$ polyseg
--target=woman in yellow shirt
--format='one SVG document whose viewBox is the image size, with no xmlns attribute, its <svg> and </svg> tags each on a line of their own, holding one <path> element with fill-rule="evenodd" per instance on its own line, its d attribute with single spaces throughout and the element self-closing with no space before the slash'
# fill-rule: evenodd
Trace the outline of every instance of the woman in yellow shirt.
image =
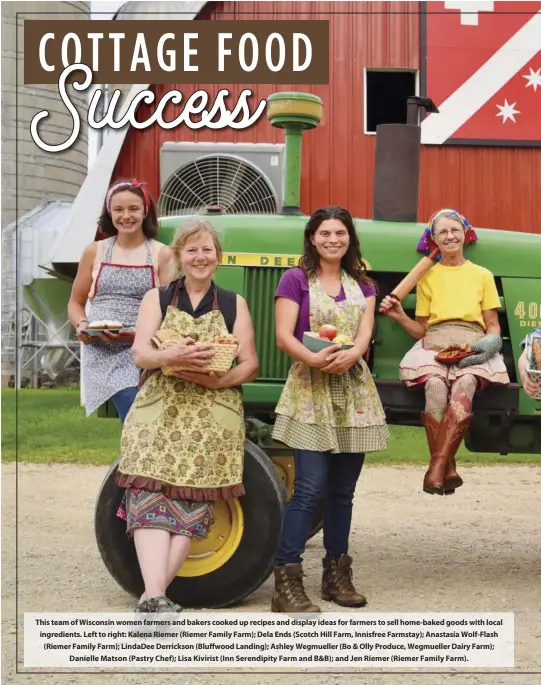
<svg viewBox="0 0 541 685">
<path fill-rule="evenodd" d="M 471 407 L 475 392 L 490 383 L 509 384 L 509 377 L 501 354 L 502 342 L 497 312 L 500 302 L 493 275 L 490 271 L 465 259 L 463 252 L 465 244 L 476 239 L 475 233 L 465 218 L 454 210 L 444 209 L 432 216 L 427 230 L 429 242 L 439 247 L 441 258 L 417 284 L 417 300 L 415 321 L 407 316 L 399 302 L 388 295 L 382 300 L 380 311 L 399 323 L 417 342 L 401 361 L 399 368 L 400 379 L 409 387 L 425 386 L 425 409 L 421 416 L 426 433 L 431 457 L 429 467 L 424 477 L 423 490 L 431 494 L 451 494 L 464 483 L 456 470 L 455 454 L 471 421 Z M 437 353 L 451 344 L 470 344 L 475 353 L 456 364 L 445 365 L 436 360 Z"/>
</svg>

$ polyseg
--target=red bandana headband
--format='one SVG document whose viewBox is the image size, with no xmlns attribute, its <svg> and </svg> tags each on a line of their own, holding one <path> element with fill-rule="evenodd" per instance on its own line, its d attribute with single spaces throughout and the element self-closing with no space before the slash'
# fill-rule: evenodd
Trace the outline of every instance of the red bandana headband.
<svg viewBox="0 0 541 685">
<path fill-rule="evenodd" d="M 465 233 L 465 246 L 477 242 L 477 236 L 473 228 L 466 218 L 457 211 L 452 209 L 441 209 L 432 215 L 422 235 L 417 247 L 417 251 L 422 253 L 428 256 L 437 246 L 433 238 L 433 230 L 436 220 L 443 214 L 457 219 L 463 226 Z M 436 261 L 441 260 L 441 255 L 436 255 Z"/>
<path fill-rule="evenodd" d="M 150 208 L 150 197 L 147 190 L 147 183 L 134 179 L 131 181 L 121 181 L 112 185 L 108 190 L 105 201 L 106 210 L 110 215 L 111 211 L 111 200 L 113 195 L 118 192 L 125 189 L 137 188 L 142 192 L 144 200 L 145 217 L 147 216 Z"/>
</svg>

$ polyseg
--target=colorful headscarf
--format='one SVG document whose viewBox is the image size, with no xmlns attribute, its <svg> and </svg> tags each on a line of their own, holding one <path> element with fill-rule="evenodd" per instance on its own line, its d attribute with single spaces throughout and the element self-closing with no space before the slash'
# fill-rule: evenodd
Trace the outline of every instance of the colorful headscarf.
<svg viewBox="0 0 541 685">
<path fill-rule="evenodd" d="M 105 202 L 106 209 L 109 214 L 111 213 L 111 200 L 113 195 L 121 190 L 135 188 L 139 189 L 143 193 L 145 216 L 146 217 L 149 211 L 151 202 L 150 200 L 150 196 L 147 190 L 147 183 L 134 179 L 131 181 L 120 181 L 111 185 L 107 192 Z"/>
<path fill-rule="evenodd" d="M 465 246 L 477 241 L 477 236 L 473 228 L 464 216 L 455 210 L 451 209 L 441 209 L 432 215 L 418 244 L 417 251 L 428 255 L 438 248 L 433 238 L 433 229 L 436 221 L 443 213 L 456 219 L 464 226 L 465 236 Z M 436 261 L 441 260 L 441 255 L 437 254 Z"/>
</svg>

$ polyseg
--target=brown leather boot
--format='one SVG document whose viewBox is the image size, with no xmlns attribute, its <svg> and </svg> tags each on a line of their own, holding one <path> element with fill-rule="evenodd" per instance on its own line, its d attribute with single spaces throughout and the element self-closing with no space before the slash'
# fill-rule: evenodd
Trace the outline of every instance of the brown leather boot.
<svg viewBox="0 0 541 685">
<path fill-rule="evenodd" d="M 365 606 L 367 602 L 365 596 L 357 592 L 352 581 L 352 558 L 346 554 L 343 554 L 338 557 L 327 556 L 322 560 L 323 570 L 321 595 L 322 599 L 334 602 L 341 606 L 350 607 L 358 607 Z"/>
<path fill-rule="evenodd" d="M 453 477 L 453 466 L 455 475 L 462 481 L 456 472 L 456 464 L 454 458 L 465 433 L 471 422 L 471 414 L 459 422 L 451 406 L 448 406 L 439 427 L 436 443 L 429 467 L 424 477 L 423 489 L 426 493 L 443 495 L 445 490 L 445 482 L 449 475 Z M 458 482 L 455 478 L 452 482 Z"/>
<path fill-rule="evenodd" d="M 444 485 L 444 495 L 453 494 L 455 491 L 455 489 L 463 485 L 463 480 L 456 470 L 456 461 L 454 455 L 450 461 Z"/>
<path fill-rule="evenodd" d="M 435 451 L 440 424 L 434 417 L 427 413 L 421 411 L 421 418 L 426 434 L 431 458 Z M 449 463 L 443 486 L 445 496 L 454 493 L 456 488 L 462 485 L 463 481 L 456 470 L 456 462 L 453 456 Z"/>
<path fill-rule="evenodd" d="M 463 419 L 459 421 L 455 412 L 451 406 L 447 407 L 446 415 L 450 415 L 451 426 L 452 426 L 450 435 L 442 438 L 442 442 L 443 449 L 449 451 L 449 462 L 448 469 L 445 481 L 445 489 L 450 488 L 456 488 L 463 485 L 463 480 L 457 472 L 455 456 L 466 432 L 471 424 L 472 415 L 470 414 Z"/>
<path fill-rule="evenodd" d="M 271 603 L 271 611 L 285 613 L 315 613 L 322 612 L 320 608 L 312 603 L 305 592 L 302 579 L 303 575 L 302 564 L 298 563 L 277 566 L 274 568 L 275 582 L 275 589 Z"/>
</svg>

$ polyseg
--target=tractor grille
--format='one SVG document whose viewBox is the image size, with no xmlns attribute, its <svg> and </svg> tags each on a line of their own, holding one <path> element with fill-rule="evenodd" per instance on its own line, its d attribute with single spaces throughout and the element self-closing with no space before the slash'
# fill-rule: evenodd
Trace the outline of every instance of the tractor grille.
<svg viewBox="0 0 541 685">
<path fill-rule="evenodd" d="M 258 380 L 280 381 L 285 379 L 292 361 L 288 356 L 276 347 L 274 309 L 274 295 L 279 281 L 285 269 L 263 267 L 265 268 L 245 268 L 245 298 L 248 304 L 254 325 L 256 344 L 259 361 L 259 371 Z"/>
</svg>

